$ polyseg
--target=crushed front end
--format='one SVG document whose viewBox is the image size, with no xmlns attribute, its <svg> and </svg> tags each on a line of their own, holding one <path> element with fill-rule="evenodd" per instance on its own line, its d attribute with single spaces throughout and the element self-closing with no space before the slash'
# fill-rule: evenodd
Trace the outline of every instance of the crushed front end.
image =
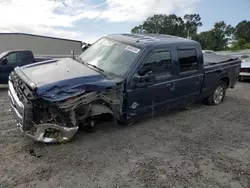
<svg viewBox="0 0 250 188">
<path fill-rule="evenodd" d="M 60 117 L 62 116 L 58 108 L 54 105 L 47 104 L 36 96 L 35 92 L 32 91 L 20 78 L 14 71 L 9 77 L 8 88 L 9 86 L 8 94 L 10 99 L 11 105 L 10 109 L 14 116 L 17 126 L 28 136 L 37 141 L 49 143 L 63 142 L 67 141 L 73 137 L 78 130 L 78 126 L 70 121 L 68 117 L 75 118 L 71 116 Z"/>
<path fill-rule="evenodd" d="M 119 119 L 119 117 L 122 113 L 123 96 L 120 84 L 114 88 L 108 88 L 103 91 L 93 92 L 86 92 L 86 93 L 70 97 L 60 101 L 50 101 L 38 96 L 32 87 L 24 82 L 14 70 L 9 77 L 9 89 L 8 93 L 11 103 L 11 107 L 10 109 L 14 116 L 17 125 L 26 135 L 39 142 L 52 143 L 59 143 L 68 141 L 75 135 L 80 125 L 86 127 L 93 124 L 93 120 L 94 118 L 103 114 L 107 114 L 112 115 L 113 119 Z"/>
</svg>

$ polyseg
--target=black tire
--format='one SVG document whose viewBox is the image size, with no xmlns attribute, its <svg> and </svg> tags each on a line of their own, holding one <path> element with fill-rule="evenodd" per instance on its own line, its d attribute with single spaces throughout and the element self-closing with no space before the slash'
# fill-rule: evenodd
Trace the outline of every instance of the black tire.
<svg viewBox="0 0 250 188">
<path fill-rule="evenodd" d="M 86 132 L 91 133 L 96 131 L 95 122 L 93 120 L 89 119 L 86 120 L 86 121 L 81 124 L 80 125 L 80 130 L 82 130 Z"/>
<path fill-rule="evenodd" d="M 204 104 L 209 105 L 216 105 L 220 104 L 224 100 L 227 88 L 227 84 L 224 81 L 220 80 L 217 84 L 212 93 L 210 96 L 205 98 L 203 102 Z M 216 91 L 218 91 L 219 89 L 222 93 L 222 96 L 219 97 L 217 101 L 216 95 Z"/>
<path fill-rule="evenodd" d="M 241 76 L 239 76 L 238 81 L 241 82 L 243 81 L 243 77 Z"/>
</svg>

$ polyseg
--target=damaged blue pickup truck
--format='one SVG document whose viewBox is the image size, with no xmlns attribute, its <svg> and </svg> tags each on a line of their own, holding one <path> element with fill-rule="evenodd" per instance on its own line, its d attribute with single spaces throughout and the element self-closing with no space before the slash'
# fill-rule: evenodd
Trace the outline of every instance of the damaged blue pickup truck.
<svg viewBox="0 0 250 188">
<path fill-rule="evenodd" d="M 37 141 L 49 143 L 64 142 L 70 140 L 80 127 L 94 127 L 97 119 L 103 116 L 107 115 L 120 124 L 126 124 L 146 115 L 152 116 L 159 112 L 177 107 L 187 106 L 198 100 L 202 100 L 209 105 L 217 105 L 222 102 L 228 88 L 233 88 L 237 82 L 242 61 L 226 56 L 203 54 L 199 43 L 188 39 L 165 35 L 152 34 L 144 35 L 118 34 L 116 35 L 108 35 L 100 39 L 83 52 L 79 57 L 49 60 L 20 67 L 16 67 L 9 77 L 9 96 L 11 103 L 11 111 L 15 117 L 16 123 L 25 134 Z"/>
</svg>

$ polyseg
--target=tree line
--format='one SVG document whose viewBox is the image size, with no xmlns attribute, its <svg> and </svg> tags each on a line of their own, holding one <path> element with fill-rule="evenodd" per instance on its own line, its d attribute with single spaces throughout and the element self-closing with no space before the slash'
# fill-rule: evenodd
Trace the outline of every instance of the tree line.
<svg viewBox="0 0 250 188">
<path fill-rule="evenodd" d="M 233 50 L 250 49 L 250 21 L 244 20 L 240 22 L 234 27 L 229 24 L 227 24 L 223 21 L 219 21 L 214 24 L 213 28 L 207 31 L 202 32 L 198 33 L 198 28 L 203 25 L 201 18 L 199 14 L 187 14 L 183 16 L 185 17 L 180 17 L 174 14 L 167 15 L 163 14 L 157 14 L 147 18 L 142 24 L 135 27 L 131 30 L 131 33 L 139 34 L 146 33 L 150 33 L 165 34 L 177 36 L 186 38 L 190 38 L 197 41 L 201 44 L 202 48 L 208 50 L 220 51 L 225 50 Z"/>
</svg>

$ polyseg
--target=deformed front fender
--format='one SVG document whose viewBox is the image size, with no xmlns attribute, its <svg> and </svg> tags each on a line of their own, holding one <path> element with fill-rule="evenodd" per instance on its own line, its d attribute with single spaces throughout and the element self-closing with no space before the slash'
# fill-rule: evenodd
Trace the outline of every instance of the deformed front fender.
<svg viewBox="0 0 250 188">
<path fill-rule="evenodd" d="M 115 119 L 115 114 L 113 112 L 108 106 L 101 104 L 93 104 L 91 108 L 91 111 L 90 116 L 95 116 L 105 114 L 109 114 L 113 116 Z"/>
</svg>

